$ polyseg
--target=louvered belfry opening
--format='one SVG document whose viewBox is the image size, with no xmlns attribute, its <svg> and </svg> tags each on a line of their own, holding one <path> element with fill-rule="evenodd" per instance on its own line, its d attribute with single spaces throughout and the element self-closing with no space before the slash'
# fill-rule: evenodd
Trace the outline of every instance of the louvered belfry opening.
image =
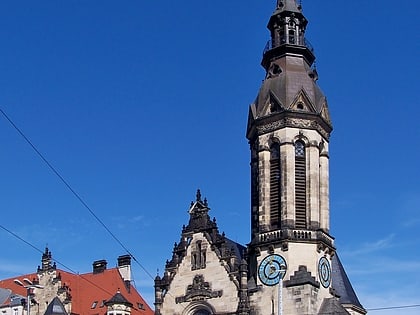
<svg viewBox="0 0 420 315">
<path fill-rule="evenodd" d="M 295 144 L 295 227 L 304 229 L 307 227 L 306 210 L 306 159 L 305 144 L 301 141 L 297 141 Z"/>
<path fill-rule="evenodd" d="M 275 229 L 280 228 L 281 216 L 280 210 L 281 206 L 281 185 L 280 180 L 281 176 L 280 161 L 280 148 L 278 143 L 274 143 L 270 148 L 270 223 L 272 228 Z"/>
</svg>

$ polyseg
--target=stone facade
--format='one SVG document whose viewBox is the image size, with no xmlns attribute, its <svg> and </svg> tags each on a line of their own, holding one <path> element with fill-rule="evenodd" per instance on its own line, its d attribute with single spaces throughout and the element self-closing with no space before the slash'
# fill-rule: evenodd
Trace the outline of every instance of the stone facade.
<svg viewBox="0 0 420 315">
<path fill-rule="evenodd" d="M 333 238 L 330 234 L 329 201 L 329 142 L 332 126 L 326 98 L 317 84 L 318 74 L 313 66 L 315 55 L 305 38 L 307 22 L 300 5 L 294 0 L 278 0 L 276 8 L 268 23 L 271 39 L 264 52 L 262 64 L 266 71 L 266 75 L 255 101 L 249 108 L 247 132 L 251 154 L 251 239 L 246 248 L 219 234 L 215 220 L 210 220 L 207 203 L 198 191 L 196 201 L 191 204 L 189 225 L 183 227 L 179 244 L 175 243 L 172 259 L 167 262 L 164 275 L 155 279 L 155 315 L 189 315 L 212 314 L 264 315 L 285 314 L 289 315 L 336 314 L 366 315 L 338 258 Z"/>
<path fill-rule="evenodd" d="M 241 268 L 243 262 L 241 256 L 246 248 L 231 241 L 218 231 L 216 220 L 211 220 L 208 214 L 209 209 L 206 200 L 202 201 L 200 192 L 198 190 L 196 200 L 191 206 L 189 224 L 183 228 L 179 244 L 175 243 L 172 259 L 167 262 L 164 276 L 155 278 L 155 314 L 171 314 L 175 315 L 188 314 L 235 314 L 245 304 L 240 295 L 240 291 L 246 292 L 246 269 L 244 274 Z"/>
</svg>

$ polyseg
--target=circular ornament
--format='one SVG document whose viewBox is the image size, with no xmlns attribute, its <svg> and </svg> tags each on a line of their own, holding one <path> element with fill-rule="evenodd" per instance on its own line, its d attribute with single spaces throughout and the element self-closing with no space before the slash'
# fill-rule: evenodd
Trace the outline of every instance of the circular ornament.
<svg viewBox="0 0 420 315">
<path fill-rule="evenodd" d="M 258 269 L 258 274 L 260 279 L 263 284 L 269 286 L 273 286 L 279 283 L 280 279 L 283 279 L 286 273 L 287 269 L 287 265 L 285 259 L 281 256 L 276 254 L 272 254 L 265 257 L 261 262 Z"/>
<path fill-rule="evenodd" d="M 331 282 L 331 267 L 329 262 L 327 258 L 325 257 L 321 257 L 319 261 L 318 267 L 318 271 L 320 280 L 321 283 L 324 288 L 328 288 L 330 286 Z"/>
</svg>

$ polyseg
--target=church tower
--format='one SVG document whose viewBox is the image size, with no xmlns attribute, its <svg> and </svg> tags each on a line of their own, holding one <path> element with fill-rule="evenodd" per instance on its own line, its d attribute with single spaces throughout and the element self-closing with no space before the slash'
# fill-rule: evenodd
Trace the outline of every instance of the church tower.
<svg viewBox="0 0 420 315">
<path fill-rule="evenodd" d="M 278 0 L 276 8 L 268 23 L 271 38 L 263 52 L 262 65 L 267 72 L 255 102 L 250 105 L 247 132 L 251 153 L 251 241 L 246 247 L 235 242 L 219 231 L 215 219 L 210 219 L 208 201 L 202 199 L 200 190 L 190 206 L 188 224 L 182 227 L 180 240 L 174 246 L 171 260 L 167 261 L 163 275 L 155 277 L 155 315 L 348 315 L 363 315 L 367 313 L 358 300 L 336 252 L 329 224 L 329 141 L 332 128 L 326 97 L 317 85 L 318 76 L 314 66 L 315 54 L 305 37 L 307 22 L 300 5 L 294 0 Z"/>
<path fill-rule="evenodd" d="M 329 233 L 329 140 L 332 128 L 326 97 L 317 85 L 318 74 L 314 66 L 315 57 L 313 48 L 304 36 L 308 22 L 303 14 L 301 5 L 294 0 L 278 0 L 276 8 L 269 20 L 268 27 L 271 37 L 264 50 L 262 62 L 266 75 L 256 99 L 249 109 L 247 132 L 251 153 L 251 241 L 249 245 L 249 261 L 250 279 L 259 290 L 250 296 L 251 305 L 255 305 L 258 314 L 314 314 L 321 314 L 320 310 L 335 309 L 334 314 L 362 314 L 366 313 L 356 298 L 350 302 L 347 311 L 341 306 L 332 289 L 333 276 L 332 269 L 339 259 L 335 257 L 334 239 Z M 347 289 L 355 293 L 347 280 Z"/>
</svg>

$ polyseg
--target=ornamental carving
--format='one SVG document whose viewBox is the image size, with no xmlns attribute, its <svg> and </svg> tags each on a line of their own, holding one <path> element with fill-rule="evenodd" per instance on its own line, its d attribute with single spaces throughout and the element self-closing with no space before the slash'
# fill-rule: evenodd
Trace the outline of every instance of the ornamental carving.
<svg viewBox="0 0 420 315">
<path fill-rule="evenodd" d="M 279 129 L 285 127 L 291 127 L 316 130 L 326 139 L 329 139 L 329 134 L 317 121 L 313 120 L 286 117 L 286 118 L 265 124 L 257 127 L 257 131 L 258 135 L 262 135 Z"/>
<path fill-rule="evenodd" d="M 285 122 L 284 120 L 280 120 L 271 123 L 260 126 L 257 127 L 258 133 L 259 135 L 276 130 L 285 126 Z"/>
<path fill-rule="evenodd" d="M 186 294 L 180 297 L 176 297 L 176 304 L 187 302 L 196 301 L 201 301 L 206 299 L 217 298 L 221 297 L 223 294 L 223 290 L 213 291 L 211 288 L 209 283 L 204 281 L 204 275 L 196 275 L 193 280 L 193 283 L 187 287 Z"/>
</svg>

